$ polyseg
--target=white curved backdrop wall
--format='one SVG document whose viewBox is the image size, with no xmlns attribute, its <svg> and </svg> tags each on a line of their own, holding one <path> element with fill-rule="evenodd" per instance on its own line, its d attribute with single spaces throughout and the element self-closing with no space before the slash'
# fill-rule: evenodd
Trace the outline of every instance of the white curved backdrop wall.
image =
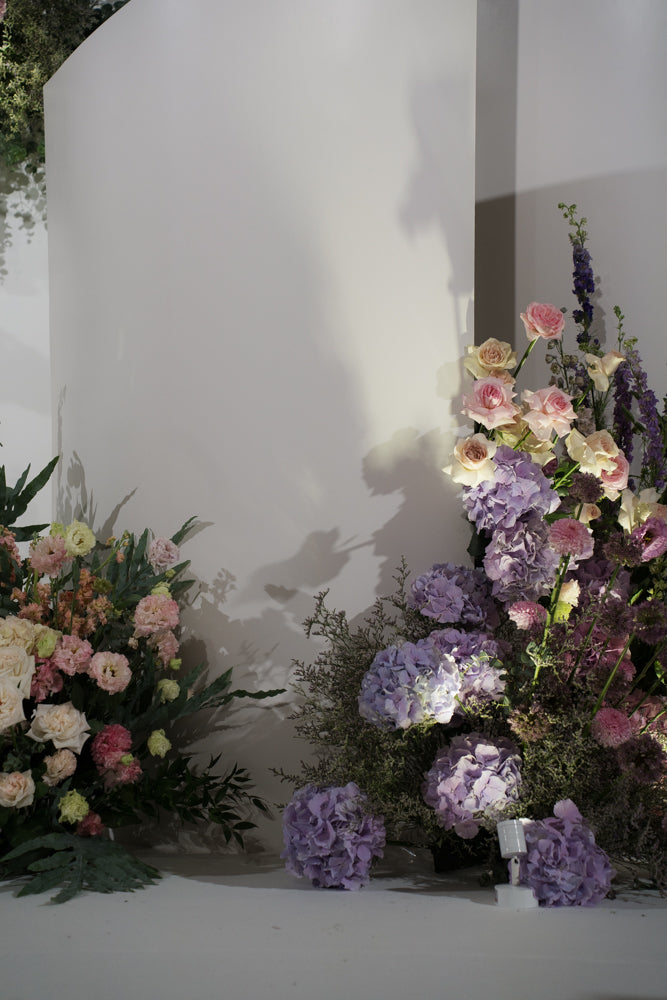
<svg viewBox="0 0 667 1000">
<path fill-rule="evenodd" d="M 53 391 L 62 468 L 57 488 L 60 517 L 86 512 L 100 535 L 127 527 L 169 533 L 194 512 L 205 526 L 185 549 L 201 585 L 186 618 L 192 657 L 205 652 L 213 675 L 233 664 L 238 686 L 288 686 L 292 658 L 315 655 L 300 626 L 319 590 L 329 587 L 333 605 L 357 614 L 392 587 L 391 575 L 403 553 L 417 572 L 442 559 L 463 560 L 468 536 L 452 489 L 440 471 L 455 438 L 462 348 L 470 341 L 473 257 L 475 9 L 467 0 L 248 0 L 243 4 L 213 0 L 133 0 L 80 48 L 46 87 Z M 293 763 L 308 750 L 291 739 L 288 698 L 233 713 L 230 727 L 204 736 L 200 745 L 250 767 L 261 791 L 275 799 L 288 794 L 269 774 L 269 766 Z M 264 836 L 277 842 L 275 825 Z"/>
</svg>

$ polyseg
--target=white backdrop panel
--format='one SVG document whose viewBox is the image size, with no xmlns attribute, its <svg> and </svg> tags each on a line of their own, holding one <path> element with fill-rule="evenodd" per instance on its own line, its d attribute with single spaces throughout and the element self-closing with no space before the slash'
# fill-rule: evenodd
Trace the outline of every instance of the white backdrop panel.
<svg viewBox="0 0 667 1000">
<path fill-rule="evenodd" d="M 315 593 L 329 586 L 332 604 L 356 614 L 392 588 L 392 573 L 403 553 L 417 572 L 439 560 L 463 561 L 468 538 L 453 489 L 440 471 L 456 435 L 461 353 L 470 340 L 473 269 L 475 7 L 466 0 L 249 0 L 242 4 L 213 0 L 132 0 L 69 59 L 46 88 L 52 348 L 58 447 L 63 456 L 57 513 L 69 518 L 80 503 L 100 533 L 150 524 L 158 534 L 170 533 L 193 512 L 206 524 L 185 550 L 202 585 L 185 621 L 198 652 L 206 652 L 212 675 L 233 664 L 237 685 L 283 686 L 289 683 L 292 657 L 314 655 L 300 628 Z M 276 796 L 268 766 L 292 761 L 307 750 L 293 744 L 283 702 L 237 713 L 227 733 L 210 733 L 201 744 L 214 751 L 221 745 L 253 771 L 261 790 Z"/>
</svg>

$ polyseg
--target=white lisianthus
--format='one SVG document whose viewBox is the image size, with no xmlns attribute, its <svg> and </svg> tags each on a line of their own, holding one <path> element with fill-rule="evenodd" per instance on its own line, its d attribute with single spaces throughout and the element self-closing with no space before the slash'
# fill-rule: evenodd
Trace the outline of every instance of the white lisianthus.
<svg viewBox="0 0 667 1000">
<path fill-rule="evenodd" d="M 585 358 L 587 365 L 587 369 L 597 391 L 606 392 L 609 388 L 609 380 L 619 366 L 625 359 L 624 355 L 617 351 L 611 351 L 606 353 L 602 358 L 595 355 L 586 354 Z"/>
<path fill-rule="evenodd" d="M 38 705 L 32 718 L 31 726 L 26 735 L 37 742 L 45 743 L 51 741 L 56 749 L 69 749 L 78 754 L 89 736 L 89 725 L 84 714 L 76 709 L 71 702 L 56 705 L 46 704 Z"/>
<path fill-rule="evenodd" d="M 79 521 L 75 520 L 65 529 L 65 545 L 67 554 L 73 557 L 85 555 L 93 549 L 96 543 L 95 537 L 91 529 L 86 525 Z"/>
<path fill-rule="evenodd" d="M 455 482 L 467 486 L 475 486 L 484 481 L 493 480 L 495 476 L 495 466 L 493 459 L 497 446 L 495 442 L 491 441 L 482 433 L 478 433 L 467 438 L 458 441 L 454 450 L 454 462 L 443 469 Z"/>
<path fill-rule="evenodd" d="M 32 804 L 34 798 L 35 786 L 30 770 L 22 772 L 0 773 L 0 806 L 7 808 L 23 808 Z"/>
<path fill-rule="evenodd" d="M 4 732 L 26 719 L 23 710 L 23 697 L 15 680 L 9 677 L 0 677 L 0 733 Z"/>
</svg>

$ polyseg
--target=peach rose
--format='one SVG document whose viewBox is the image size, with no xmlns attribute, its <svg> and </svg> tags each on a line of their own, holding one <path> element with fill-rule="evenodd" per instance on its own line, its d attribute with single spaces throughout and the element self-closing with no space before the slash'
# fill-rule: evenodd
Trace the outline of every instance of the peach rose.
<svg viewBox="0 0 667 1000">
<path fill-rule="evenodd" d="M 558 438 L 563 437 L 569 433 L 572 421 L 577 417 L 572 406 L 571 397 L 562 390 L 554 386 L 552 386 L 533 392 L 526 389 L 523 393 L 522 398 L 527 407 L 523 414 L 523 419 L 537 439 L 549 441 L 553 431 Z"/>
<path fill-rule="evenodd" d="M 511 385 L 494 376 L 489 376 L 475 381 L 472 394 L 462 396 L 464 407 L 462 412 L 472 419 L 489 429 L 513 422 L 519 412 L 519 408 L 511 401 L 515 394 Z"/>
<path fill-rule="evenodd" d="M 524 325 L 529 340 L 540 338 L 548 340 L 557 339 L 561 337 L 565 324 L 564 314 L 554 305 L 543 303 L 531 302 L 527 307 L 525 313 L 521 313 L 520 317 Z"/>
<path fill-rule="evenodd" d="M 481 432 L 456 442 L 454 453 L 454 462 L 449 466 L 445 467 L 443 471 L 450 475 L 454 482 L 467 486 L 475 486 L 484 481 L 491 480 L 495 477 L 495 466 L 492 459 L 497 447 L 496 443 L 489 440 Z"/>
<path fill-rule="evenodd" d="M 477 378 L 493 375 L 504 379 L 504 370 L 514 368 L 517 363 L 516 353 L 509 343 L 499 341 L 495 338 L 489 338 L 480 346 L 469 345 L 467 349 L 468 357 L 464 359 L 464 366 L 468 372 Z"/>
<path fill-rule="evenodd" d="M 0 773 L 0 806 L 7 808 L 23 808 L 31 805 L 34 799 L 35 785 L 30 770 L 22 772 Z"/>
</svg>

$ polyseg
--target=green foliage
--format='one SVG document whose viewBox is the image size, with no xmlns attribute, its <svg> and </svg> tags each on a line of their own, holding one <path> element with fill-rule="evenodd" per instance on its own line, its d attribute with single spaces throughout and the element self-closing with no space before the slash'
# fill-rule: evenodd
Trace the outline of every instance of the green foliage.
<svg viewBox="0 0 667 1000">
<path fill-rule="evenodd" d="M 103 893 L 118 891 L 131 892 L 156 882 L 161 876 L 157 870 L 135 858 L 114 842 L 92 838 L 85 838 L 66 833 L 53 833 L 26 841 L 3 857 L 3 865 L 8 875 L 23 876 L 28 872 L 32 878 L 16 893 L 19 897 L 47 892 L 60 887 L 51 902 L 63 903 L 85 890 Z"/>
<path fill-rule="evenodd" d="M 30 465 L 22 473 L 14 487 L 8 486 L 6 480 L 5 466 L 0 466 L 0 525 L 7 527 L 14 526 L 17 520 L 24 515 L 29 504 L 46 484 L 59 460 L 56 455 L 31 481 L 27 482 Z M 14 528 L 13 533 L 16 541 L 24 541 L 32 538 L 33 534 L 44 529 L 47 525 L 31 525 Z"/>
</svg>

